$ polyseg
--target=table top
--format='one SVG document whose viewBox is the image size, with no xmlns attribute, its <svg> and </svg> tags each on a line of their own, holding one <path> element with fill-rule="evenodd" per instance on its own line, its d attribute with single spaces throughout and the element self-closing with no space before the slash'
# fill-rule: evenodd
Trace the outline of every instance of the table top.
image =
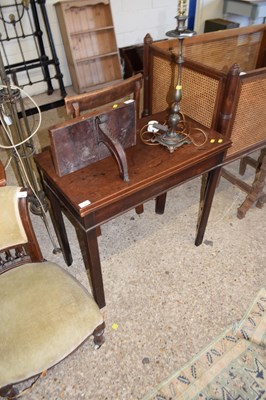
<svg viewBox="0 0 266 400">
<path fill-rule="evenodd" d="M 203 146 L 197 147 L 192 144 L 186 144 L 171 153 L 163 146 L 148 146 L 139 139 L 139 129 L 137 133 L 137 144 L 126 151 L 129 175 L 129 182 L 123 181 L 119 175 L 118 165 L 112 156 L 104 159 L 67 175 L 60 177 L 56 174 L 49 149 L 34 156 L 35 162 L 49 182 L 56 190 L 61 192 L 66 200 L 71 204 L 76 213 L 82 217 L 94 211 L 112 204 L 117 201 L 131 196 L 152 185 L 160 183 L 174 176 L 179 176 L 179 183 L 176 179 L 176 186 L 187 179 L 185 171 L 193 169 L 192 177 L 202 174 L 202 166 L 198 168 L 199 163 L 207 163 L 204 168 L 208 170 L 208 160 L 226 151 L 231 144 L 230 140 L 211 129 L 203 128 L 207 135 L 207 141 Z M 156 119 L 162 123 L 164 119 L 163 113 L 140 120 L 140 126 L 144 126 L 149 120 Z M 191 134 L 195 141 L 203 143 L 203 135 L 199 132 Z M 190 127 L 203 127 L 199 124 L 188 119 Z M 210 168 L 216 167 L 214 160 Z M 91 204 L 86 205 L 87 200 Z M 158 187 L 158 195 L 160 190 Z M 191 173 L 188 178 L 191 178 Z"/>
</svg>

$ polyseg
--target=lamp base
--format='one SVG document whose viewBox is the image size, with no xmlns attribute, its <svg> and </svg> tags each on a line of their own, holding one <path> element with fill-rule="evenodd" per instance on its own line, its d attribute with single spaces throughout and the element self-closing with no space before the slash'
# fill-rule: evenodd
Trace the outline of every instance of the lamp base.
<svg viewBox="0 0 266 400">
<path fill-rule="evenodd" d="M 168 149 L 170 153 L 173 153 L 177 148 L 182 146 L 185 144 L 190 144 L 191 142 L 185 135 L 176 133 L 176 135 L 174 136 L 170 136 L 167 134 L 156 135 L 153 141 L 159 143 L 159 144 L 164 146 Z"/>
</svg>

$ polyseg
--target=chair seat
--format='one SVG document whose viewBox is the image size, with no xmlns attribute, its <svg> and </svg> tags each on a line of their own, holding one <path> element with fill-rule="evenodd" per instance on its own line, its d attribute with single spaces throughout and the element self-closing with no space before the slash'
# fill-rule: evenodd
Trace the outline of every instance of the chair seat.
<svg viewBox="0 0 266 400">
<path fill-rule="evenodd" d="M 59 362 L 79 346 L 87 337 L 91 335 L 95 328 L 103 322 L 103 318 L 95 301 L 82 285 L 62 268 L 50 262 L 24 264 L 18 268 L 12 269 L 0 275 L 0 297 L 1 301 L 0 314 L 0 388 L 26 379 L 42 372 Z"/>
</svg>

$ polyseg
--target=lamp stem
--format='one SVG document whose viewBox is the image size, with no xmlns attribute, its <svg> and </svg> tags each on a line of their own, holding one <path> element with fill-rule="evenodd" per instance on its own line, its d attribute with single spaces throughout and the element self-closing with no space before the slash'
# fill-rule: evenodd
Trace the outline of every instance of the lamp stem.
<svg viewBox="0 0 266 400">
<path fill-rule="evenodd" d="M 182 65 L 184 61 L 183 56 L 183 44 L 184 38 L 193 36 L 196 33 L 186 29 L 186 22 L 187 16 L 183 14 L 185 14 L 184 5 L 186 6 L 186 1 L 181 1 L 178 6 L 179 14 L 175 17 L 177 21 L 177 26 L 175 30 L 169 31 L 166 34 L 167 36 L 179 39 L 178 40 L 177 73 L 177 83 L 175 87 L 174 96 L 173 102 L 171 106 L 171 110 L 170 114 L 168 118 L 168 127 L 167 131 L 162 134 L 158 134 L 154 139 L 154 141 L 168 148 L 171 154 L 176 148 L 181 146 L 186 143 L 190 143 L 190 141 L 182 132 L 183 130 L 180 125 L 182 118 L 180 111 L 180 104 L 182 97 Z"/>
</svg>

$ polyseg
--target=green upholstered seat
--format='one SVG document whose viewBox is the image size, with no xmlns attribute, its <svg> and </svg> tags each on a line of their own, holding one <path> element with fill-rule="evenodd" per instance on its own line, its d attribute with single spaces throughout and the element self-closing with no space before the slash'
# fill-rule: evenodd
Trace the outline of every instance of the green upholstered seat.
<svg viewBox="0 0 266 400">
<path fill-rule="evenodd" d="M 29 263 L 10 270 L 0 275 L 0 388 L 7 385 L 24 380 L 38 374 L 56 364 L 79 346 L 93 332 L 95 328 L 104 321 L 97 305 L 84 287 L 64 269 L 51 262 Z"/>
<path fill-rule="evenodd" d="M 97 348 L 103 343 L 104 321 L 98 306 L 88 291 L 68 272 L 56 264 L 44 260 L 35 234 L 32 226 L 28 210 L 27 197 L 28 190 L 13 186 L 0 186 L 0 193 L 0 396 L 15 399 L 24 393 L 24 390 L 18 394 L 14 384 L 40 374 L 59 362 L 71 353 L 92 334 Z"/>
</svg>

